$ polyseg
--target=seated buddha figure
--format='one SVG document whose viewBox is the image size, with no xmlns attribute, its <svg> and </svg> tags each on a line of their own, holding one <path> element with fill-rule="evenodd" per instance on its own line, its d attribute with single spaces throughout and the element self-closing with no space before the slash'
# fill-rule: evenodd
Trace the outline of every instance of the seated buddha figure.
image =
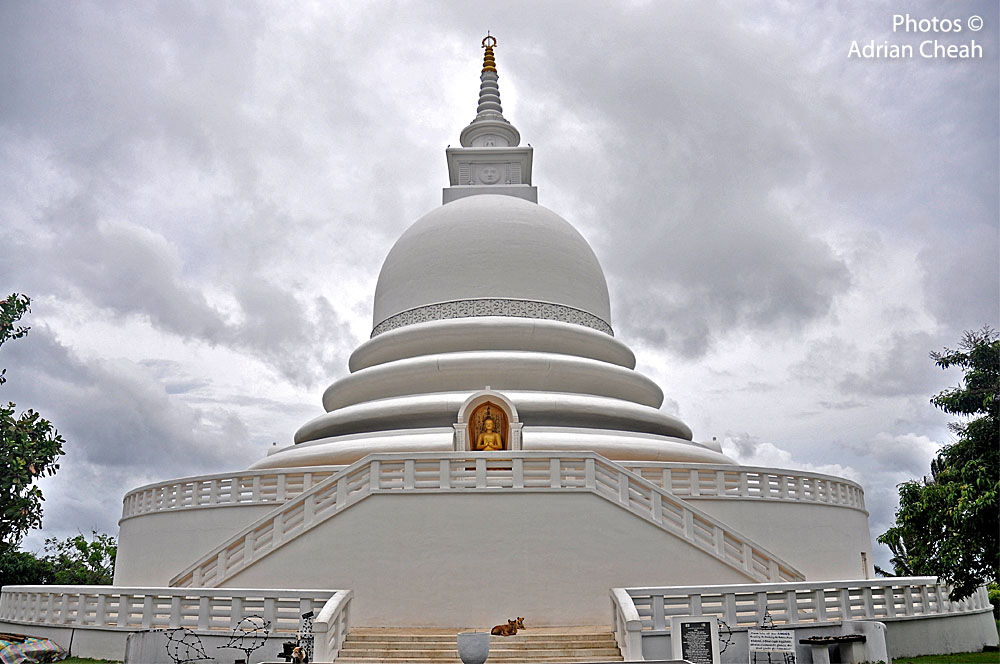
<svg viewBox="0 0 1000 664">
<path fill-rule="evenodd" d="M 503 450 L 503 443 L 501 435 L 494 431 L 495 424 L 493 418 L 487 417 L 483 422 L 483 426 L 484 430 L 478 435 L 475 447 L 476 450 L 488 451 Z"/>
</svg>

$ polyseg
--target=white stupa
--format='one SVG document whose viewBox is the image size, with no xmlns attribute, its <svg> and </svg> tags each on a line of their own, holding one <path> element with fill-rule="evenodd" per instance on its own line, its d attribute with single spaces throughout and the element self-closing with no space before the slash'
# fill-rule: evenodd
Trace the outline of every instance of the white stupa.
<svg viewBox="0 0 1000 664">
<path fill-rule="evenodd" d="M 447 149 L 450 186 L 444 189 L 442 204 L 405 230 L 384 261 L 375 291 L 372 335 L 350 357 L 350 374 L 332 383 L 322 395 L 326 413 L 299 428 L 293 444 L 273 452 L 250 468 L 273 475 L 311 468 L 334 474 L 353 464 L 380 473 L 393 466 L 401 484 L 413 472 L 413 492 L 377 494 L 326 519 L 250 561 L 236 565 L 234 553 L 275 507 L 267 504 L 128 516 L 122 521 L 116 584 L 351 588 L 355 594 L 354 619 L 364 624 L 458 624 L 472 617 L 487 621 L 500 611 L 530 613 L 534 623 L 606 622 L 608 588 L 669 583 L 773 582 L 873 577 L 870 537 L 861 487 L 845 479 L 790 472 L 792 495 L 813 485 L 817 500 L 719 500 L 754 481 L 713 443 L 694 442 L 689 426 L 660 410 L 665 395 L 653 381 L 636 371 L 634 353 L 614 336 L 607 282 L 594 250 L 570 223 L 538 203 L 531 176 L 532 148 L 520 146 L 520 132 L 502 116 L 492 37 L 487 38 L 477 115 L 461 133 L 461 147 Z M 659 496 L 661 516 L 624 513 L 620 499 L 633 490 Z M 622 475 L 637 484 L 608 502 L 600 479 Z M 672 495 L 681 476 L 695 494 L 683 501 Z M 499 439 L 485 445 L 480 439 L 488 418 Z M 485 473 L 483 486 L 448 490 L 473 480 Z M 221 571 L 218 546 L 229 549 Z M 152 570 L 146 562 L 153 555 L 163 562 Z M 706 476 L 713 488 L 698 489 Z"/>
<path fill-rule="evenodd" d="M 449 178 L 442 205 L 417 220 L 396 242 L 383 263 L 374 298 L 372 334 L 350 357 L 350 373 L 329 386 L 321 397 L 326 413 L 302 426 L 289 446 L 276 450 L 245 471 L 171 480 L 135 489 L 125 496 L 114 587 L 103 589 L 5 589 L 0 604 L 0 625 L 66 625 L 117 634 L 140 627 L 233 625 L 254 606 L 278 625 L 283 609 L 322 606 L 316 624 L 329 625 L 321 652 L 334 656 L 347 629 L 359 626 L 488 626 L 506 618 L 524 615 L 529 625 L 610 625 L 626 659 L 669 658 L 670 615 L 716 615 L 736 629 L 746 662 L 746 628 L 764 620 L 830 634 L 862 619 L 885 621 L 895 655 L 972 649 L 997 640 L 984 590 L 963 603 L 950 602 L 935 578 L 875 580 L 863 490 L 848 479 L 794 470 L 740 466 L 713 443 L 696 442 L 688 425 L 660 410 L 664 394 L 655 383 L 635 370 L 635 356 L 614 334 L 607 283 L 596 254 L 572 224 L 538 203 L 532 180 L 532 151 L 502 114 L 492 37 L 487 37 L 477 114 L 447 154 Z"/>
</svg>

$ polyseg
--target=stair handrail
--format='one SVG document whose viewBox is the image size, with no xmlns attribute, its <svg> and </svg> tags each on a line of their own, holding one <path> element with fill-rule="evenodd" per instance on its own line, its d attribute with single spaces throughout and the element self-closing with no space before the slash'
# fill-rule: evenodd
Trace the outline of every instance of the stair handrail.
<svg viewBox="0 0 1000 664">
<path fill-rule="evenodd" d="M 621 506 L 736 569 L 751 580 L 761 582 L 804 580 L 802 573 L 749 538 L 681 498 L 596 453 L 587 451 L 565 453 L 546 451 L 379 453 L 368 455 L 264 515 L 188 566 L 171 580 L 170 586 L 219 585 L 255 560 L 373 493 L 431 490 L 491 491 L 497 489 L 570 490 L 591 492 Z M 541 479 L 525 477 L 525 461 L 534 462 L 549 474 Z"/>
<path fill-rule="evenodd" d="M 340 590 L 329 598 L 313 622 L 314 644 L 314 662 L 334 662 L 342 647 L 350 628 L 350 607 L 353 594 L 352 590 Z"/>
</svg>

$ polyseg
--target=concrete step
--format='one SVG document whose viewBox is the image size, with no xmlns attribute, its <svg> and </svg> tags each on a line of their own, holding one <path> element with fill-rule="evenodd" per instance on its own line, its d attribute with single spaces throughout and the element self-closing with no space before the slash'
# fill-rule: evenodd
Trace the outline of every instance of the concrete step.
<svg viewBox="0 0 1000 664">
<path fill-rule="evenodd" d="M 490 647 L 490 659 L 507 656 L 514 657 L 580 656 L 584 656 L 590 654 L 601 657 L 619 654 L 618 649 L 613 647 L 599 648 L 543 648 L 521 649 L 504 649 Z M 453 648 L 427 649 L 380 649 L 345 647 L 340 650 L 340 656 L 345 658 L 364 657 L 377 657 L 381 659 L 405 659 L 413 657 L 430 657 L 440 654 L 445 654 L 457 656 L 457 649 Z"/>
<path fill-rule="evenodd" d="M 573 640 L 557 641 L 538 639 L 527 641 L 513 641 L 508 638 L 501 640 L 495 637 L 491 641 L 491 651 L 502 649 L 513 650 L 536 649 L 562 649 L 613 648 L 618 646 L 613 639 L 588 641 L 579 641 Z M 369 649 L 374 650 L 409 650 L 442 649 L 456 650 L 456 640 L 437 641 L 362 641 L 350 639 L 345 641 L 344 647 Z"/>
<path fill-rule="evenodd" d="M 563 626 L 554 627 L 527 628 L 510 637 L 492 636 L 488 662 L 495 664 L 574 663 L 623 661 L 609 626 Z M 351 628 L 337 659 L 337 664 L 459 664 L 456 641 L 458 632 L 486 631 L 482 628 L 456 628 Z"/>
<path fill-rule="evenodd" d="M 622 662 L 622 655 L 595 656 L 551 655 L 536 658 L 522 657 L 495 657 L 491 652 L 488 662 L 505 662 L 509 664 L 524 664 L 550 662 L 565 662 L 569 663 L 578 662 Z M 380 659 L 376 657 L 346 657 L 339 655 L 336 664 L 399 664 L 400 660 L 411 664 L 460 664 L 462 660 L 457 655 L 434 657 L 411 657 L 405 660 L 391 659 Z"/>
</svg>

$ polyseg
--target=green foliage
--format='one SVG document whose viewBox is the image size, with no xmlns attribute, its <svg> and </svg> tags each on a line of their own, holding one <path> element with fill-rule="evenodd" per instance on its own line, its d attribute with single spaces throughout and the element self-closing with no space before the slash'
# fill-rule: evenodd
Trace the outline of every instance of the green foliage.
<svg viewBox="0 0 1000 664">
<path fill-rule="evenodd" d="M 13 402 L 0 406 L 0 544 L 15 545 L 20 542 L 28 530 L 41 525 L 43 494 L 35 482 L 38 478 L 55 473 L 59 466 L 56 460 L 63 452 L 62 445 L 64 441 L 49 421 L 30 409 L 18 415 Z M 15 293 L 0 302 L 0 343 L 25 336 L 29 328 L 16 324 L 29 309 L 30 298 Z M 0 372 L 0 384 L 6 382 L 5 369 Z"/>
<path fill-rule="evenodd" d="M 896 514 L 896 524 L 877 539 L 890 547 L 895 573 L 899 575 L 936 575 L 953 586 L 953 598 L 968 597 L 979 585 L 1000 580 L 1000 341 L 992 329 L 985 327 L 977 332 L 966 332 L 957 350 L 947 349 L 930 355 L 941 368 L 958 367 L 964 370 L 963 385 L 943 391 L 930 400 L 947 413 L 969 418 L 949 425 L 957 439 L 942 448 L 931 464 L 931 474 L 920 481 L 911 481 L 900 485 L 900 507 Z"/>
<path fill-rule="evenodd" d="M 53 538 L 45 540 L 45 555 L 40 557 L 32 553 L 18 550 L 14 545 L 0 545 L 0 586 L 53 584 L 66 585 L 112 585 L 117 551 L 117 541 L 110 535 L 93 532 L 90 541 L 83 534 L 61 540 Z"/>
<path fill-rule="evenodd" d="M 16 546 L 8 544 L 0 544 L 0 586 L 17 585 L 36 585 L 53 583 L 54 571 L 52 564 L 43 558 L 39 558 L 29 552 L 18 550 Z"/>
<path fill-rule="evenodd" d="M 91 542 L 82 534 L 60 541 L 56 539 L 46 539 L 45 550 L 48 554 L 45 559 L 53 566 L 54 572 L 53 583 L 60 585 L 109 585 L 113 583 L 114 568 L 117 551 L 117 543 L 114 537 L 93 531 Z"/>
</svg>

